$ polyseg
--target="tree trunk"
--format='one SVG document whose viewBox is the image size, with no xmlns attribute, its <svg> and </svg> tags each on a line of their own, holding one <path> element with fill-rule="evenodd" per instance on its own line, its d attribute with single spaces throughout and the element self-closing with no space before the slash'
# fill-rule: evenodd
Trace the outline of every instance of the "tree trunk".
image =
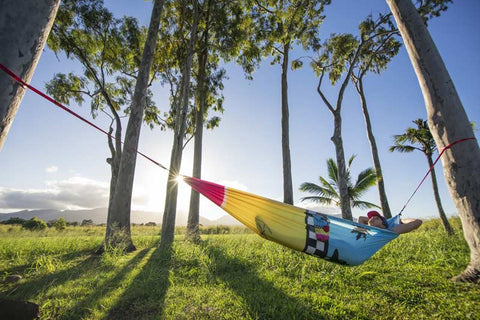
<svg viewBox="0 0 480 320">
<path fill-rule="evenodd" d="M 360 97 L 362 109 L 364 116 L 367 132 L 367 136 L 370 143 L 373 161 L 377 179 L 377 183 L 379 195 L 380 200 L 383 214 L 386 218 L 391 218 L 392 216 L 387 197 L 385 189 L 384 180 L 376 143 L 375 137 L 374 137 L 371 123 L 366 100 L 363 87 L 363 81 L 361 77 L 355 84 L 358 93 Z"/>
<path fill-rule="evenodd" d="M 178 190 L 178 185 L 175 179 L 180 170 L 183 150 L 183 143 L 186 127 L 186 119 L 188 110 L 190 86 L 191 68 L 199 16 L 198 7 L 198 2 L 194 0 L 194 20 L 192 24 L 191 33 L 185 68 L 183 74 L 183 85 L 181 98 L 178 111 L 176 115 L 174 135 L 174 141 L 172 149 L 169 176 L 167 183 L 167 193 L 165 203 L 165 207 L 162 224 L 160 250 L 167 251 L 170 249 L 174 239 L 175 224 Z"/>
<path fill-rule="evenodd" d="M 110 239 L 114 233 L 112 221 L 113 214 L 112 212 L 113 198 L 115 194 L 116 185 L 118 178 L 122 150 L 121 149 L 121 124 L 118 115 L 115 111 L 114 115 L 117 120 L 115 144 L 114 145 L 112 135 L 113 128 L 111 127 L 109 131 L 108 142 L 112 157 L 107 159 L 107 163 L 110 165 L 111 169 L 110 187 L 109 200 L 107 212 L 106 239 Z M 105 251 L 105 241 L 97 252 L 101 253 Z"/>
<path fill-rule="evenodd" d="M 424 23 L 410 0 L 387 0 L 399 28 L 422 90 L 428 115 L 429 126 L 439 150 L 461 139 L 474 137 L 473 131 L 457 92 L 440 55 Z M 480 282 L 480 150 L 476 140 L 468 140 L 455 145 L 446 151 L 441 158 L 448 187 L 461 219 L 465 238 L 470 248 L 470 261 L 465 271 L 453 279 L 457 281 L 465 281 Z"/>
<path fill-rule="evenodd" d="M 288 94 L 288 82 L 287 77 L 289 61 L 289 57 L 290 43 L 285 43 L 283 47 L 283 58 L 282 65 L 281 86 L 282 108 L 282 117 L 281 121 L 282 125 L 282 149 L 283 171 L 284 200 L 284 203 L 293 204 L 293 188 L 291 168 L 291 161 L 289 139 L 289 117 Z"/>
<path fill-rule="evenodd" d="M 55 18 L 60 0 L 29 1 L 6 0 L 2 0 L 0 6 L 0 62 L 15 73 L 28 84 L 30 82 Z M 25 93 L 25 89 L 13 80 L 4 72 L 0 72 L 0 152 L 2 148 L 9 130 Z"/>
<path fill-rule="evenodd" d="M 336 111 L 334 114 L 334 134 L 331 139 L 335 145 L 337 166 L 338 170 L 338 181 L 340 197 L 340 201 L 343 219 L 353 220 L 351 209 L 350 200 L 348 189 L 348 186 L 346 182 L 346 169 L 344 151 L 341 127 L 342 123 L 340 111 Z"/>
<path fill-rule="evenodd" d="M 126 130 L 124 146 L 120 162 L 120 167 L 111 210 L 112 214 L 111 223 L 110 227 L 115 231 L 112 233 L 106 233 L 105 244 L 111 246 L 123 248 L 126 251 L 134 251 L 135 247 L 131 238 L 130 225 L 131 202 L 134 176 L 138 144 L 145 106 L 146 94 L 151 66 L 152 66 L 157 39 L 160 20 L 164 2 L 163 0 L 155 0 L 153 8 L 148 33 L 142 56 L 131 106 L 131 112 Z"/>
<path fill-rule="evenodd" d="M 204 42 L 205 48 L 200 55 L 199 60 L 198 85 L 198 100 L 197 98 L 198 107 L 195 113 L 195 133 L 194 154 L 193 169 L 192 176 L 201 180 L 202 155 L 204 116 L 206 101 L 206 89 L 205 82 L 206 68 L 208 56 L 208 51 L 207 47 L 208 43 L 208 36 L 206 36 Z M 196 242 L 200 241 L 199 222 L 199 211 L 200 197 L 198 192 L 192 189 L 191 194 L 189 211 L 186 234 L 186 239 L 190 241 Z"/>
<path fill-rule="evenodd" d="M 203 127 L 203 115 L 204 109 L 203 102 L 200 102 L 200 110 L 196 110 L 196 125 L 194 147 L 194 154 L 193 169 L 192 176 L 201 180 L 202 151 Z M 196 242 L 200 241 L 199 220 L 199 213 L 200 197 L 198 192 L 192 189 L 191 192 L 190 203 L 186 234 L 186 239 L 190 241 Z"/>
<path fill-rule="evenodd" d="M 443 208 L 440 197 L 438 189 L 438 184 L 437 182 L 435 169 L 433 165 L 432 155 L 430 154 L 426 154 L 428 161 L 429 168 L 432 168 L 431 173 L 432 186 L 433 188 L 435 201 L 438 209 L 439 215 L 443 224 L 444 228 L 448 235 L 452 235 L 455 233 L 450 225 Z"/>
</svg>

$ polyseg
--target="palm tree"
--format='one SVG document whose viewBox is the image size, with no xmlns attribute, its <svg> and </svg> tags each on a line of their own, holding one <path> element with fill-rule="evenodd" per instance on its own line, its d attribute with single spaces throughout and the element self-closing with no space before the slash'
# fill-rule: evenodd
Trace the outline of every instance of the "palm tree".
<svg viewBox="0 0 480 320">
<path fill-rule="evenodd" d="M 439 213 L 441 219 L 446 232 L 450 235 L 453 235 L 453 230 L 449 223 L 442 206 L 438 190 L 438 186 L 432 158 L 433 153 L 437 150 L 437 146 L 426 121 L 422 119 L 418 119 L 412 122 L 417 125 L 417 128 L 408 128 L 404 134 L 394 136 L 395 145 L 389 148 L 390 152 L 396 151 L 401 152 L 411 152 L 418 150 L 425 154 L 427 158 L 428 164 L 431 169 L 431 176 L 435 199 Z M 405 143 L 410 143 L 414 145 L 408 145 Z"/>
<path fill-rule="evenodd" d="M 314 183 L 306 182 L 299 187 L 301 191 L 312 193 L 316 195 L 302 198 L 301 201 L 311 201 L 328 205 L 333 203 L 340 208 L 341 204 L 339 193 L 339 189 L 338 168 L 336 163 L 331 157 L 327 161 L 328 173 L 329 181 L 321 176 L 319 178 L 322 185 L 318 185 Z M 351 206 L 363 209 L 375 207 L 380 208 L 379 206 L 372 203 L 359 200 L 367 190 L 377 182 L 374 168 L 369 168 L 363 171 L 358 175 L 356 183 L 352 185 L 350 174 L 350 168 L 355 156 L 354 155 L 349 158 L 346 174 L 347 179 L 348 195 L 350 200 Z"/>
</svg>

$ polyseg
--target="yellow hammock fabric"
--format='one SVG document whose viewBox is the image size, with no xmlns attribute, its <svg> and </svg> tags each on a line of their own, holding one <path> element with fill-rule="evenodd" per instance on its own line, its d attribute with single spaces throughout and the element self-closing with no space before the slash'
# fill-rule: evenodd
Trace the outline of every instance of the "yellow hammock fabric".
<svg viewBox="0 0 480 320">
<path fill-rule="evenodd" d="M 246 226 L 264 238 L 278 243 L 293 249 L 337 263 L 352 266 L 361 264 L 387 243 L 399 235 L 388 230 L 373 227 L 304 209 L 238 190 L 195 178 L 183 176 L 183 180 L 198 192 L 208 198 Z"/>
</svg>

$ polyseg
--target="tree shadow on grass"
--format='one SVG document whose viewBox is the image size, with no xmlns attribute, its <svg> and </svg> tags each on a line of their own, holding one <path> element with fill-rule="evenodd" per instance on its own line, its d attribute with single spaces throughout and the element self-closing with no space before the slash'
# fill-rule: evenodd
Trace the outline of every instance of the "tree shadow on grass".
<svg viewBox="0 0 480 320">
<path fill-rule="evenodd" d="M 95 288 L 92 292 L 81 299 L 77 300 L 75 304 L 67 310 L 60 313 L 65 315 L 65 319 L 82 319 L 89 318 L 91 311 L 101 306 L 101 300 L 108 297 L 115 290 L 122 287 L 124 281 L 135 268 L 145 257 L 151 249 L 147 248 L 139 252 L 130 260 L 111 278 L 95 283 L 92 282 L 91 286 Z"/>
<path fill-rule="evenodd" d="M 169 285 L 169 275 L 171 264 L 172 254 L 171 250 L 167 250 L 163 251 L 156 247 L 147 262 L 118 300 L 115 306 L 110 309 L 106 318 L 114 320 L 131 319 L 160 319 L 164 311 L 165 299 Z"/>
<path fill-rule="evenodd" d="M 0 292 L 0 298 L 27 300 L 33 299 L 43 291 L 53 286 L 58 286 L 71 280 L 77 279 L 79 277 L 86 271 L 90 269 L 93 262 L 99 258 L 96 256 L 90 255 L 85 257 L 85 259 L 79 261 L 74 265 L 69 268 L 54 272 L 48 273 L 42 276 L 37 277 L 27 278 L 19 283 L 13 284 L 9 286 L 2 292 Z M 30 265 L 25 265 L 22 271 L 32 266 Z"/>
<path fill-rule="evenodd" d="M 9 275 L 16 274 L 21 275 L 23 278 L 27 274 L 32 267 L 32 261 L 24 264 L 15 266 L 1 270 L 0 269 L 1 274 L 5 275 Z M 78 259 L 83 256 L 88 256 L 92 253 L 92 249 L 84 249 L 73 252 L 66 253 L 54 257 L 61 261 L 66 261 Z"/>
<path fill-rule="evenodd" d="M 256 261 L 245 261 L 225 254 L 221 248 L 204 242 L 205 249 L 215 265 L 213 276 L 228 285 L 228 287 L 242 297 L 248 309 L 246 311 L 253 319 L 323 319 L 322 314 L 313 309 L 300 299 L 292 297 L 282 290 L 276 287 L 273 283 L 259 277 L 257 273 Z"/>
</svg>

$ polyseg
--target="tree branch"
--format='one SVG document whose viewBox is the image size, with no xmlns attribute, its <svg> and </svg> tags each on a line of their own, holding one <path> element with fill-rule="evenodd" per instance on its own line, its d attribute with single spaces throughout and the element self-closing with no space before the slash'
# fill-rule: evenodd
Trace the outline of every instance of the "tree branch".
<svg viewBox="0 0 480 320">
<path fill-rule="evenodd" d="M 323 93 L 321 89 L 321 86 L 325 72 L 322 69 L 322 73 L 319 79 L 318 85 L 317 87 L 317 91 L 321 97 L 323 101 L 329 110 L 334 114 L 336 110 L 334 109 L 328 100 Z"/>
<path fill-rule="evenodd" d="M 259 8 L 265 12 L 269 13 L 270 14 L 274 14 L 275 12 L 270 10 L 267 8 L 260 4 L 258 0 L 255 0 L 255 2 Z"/>
</svg>

